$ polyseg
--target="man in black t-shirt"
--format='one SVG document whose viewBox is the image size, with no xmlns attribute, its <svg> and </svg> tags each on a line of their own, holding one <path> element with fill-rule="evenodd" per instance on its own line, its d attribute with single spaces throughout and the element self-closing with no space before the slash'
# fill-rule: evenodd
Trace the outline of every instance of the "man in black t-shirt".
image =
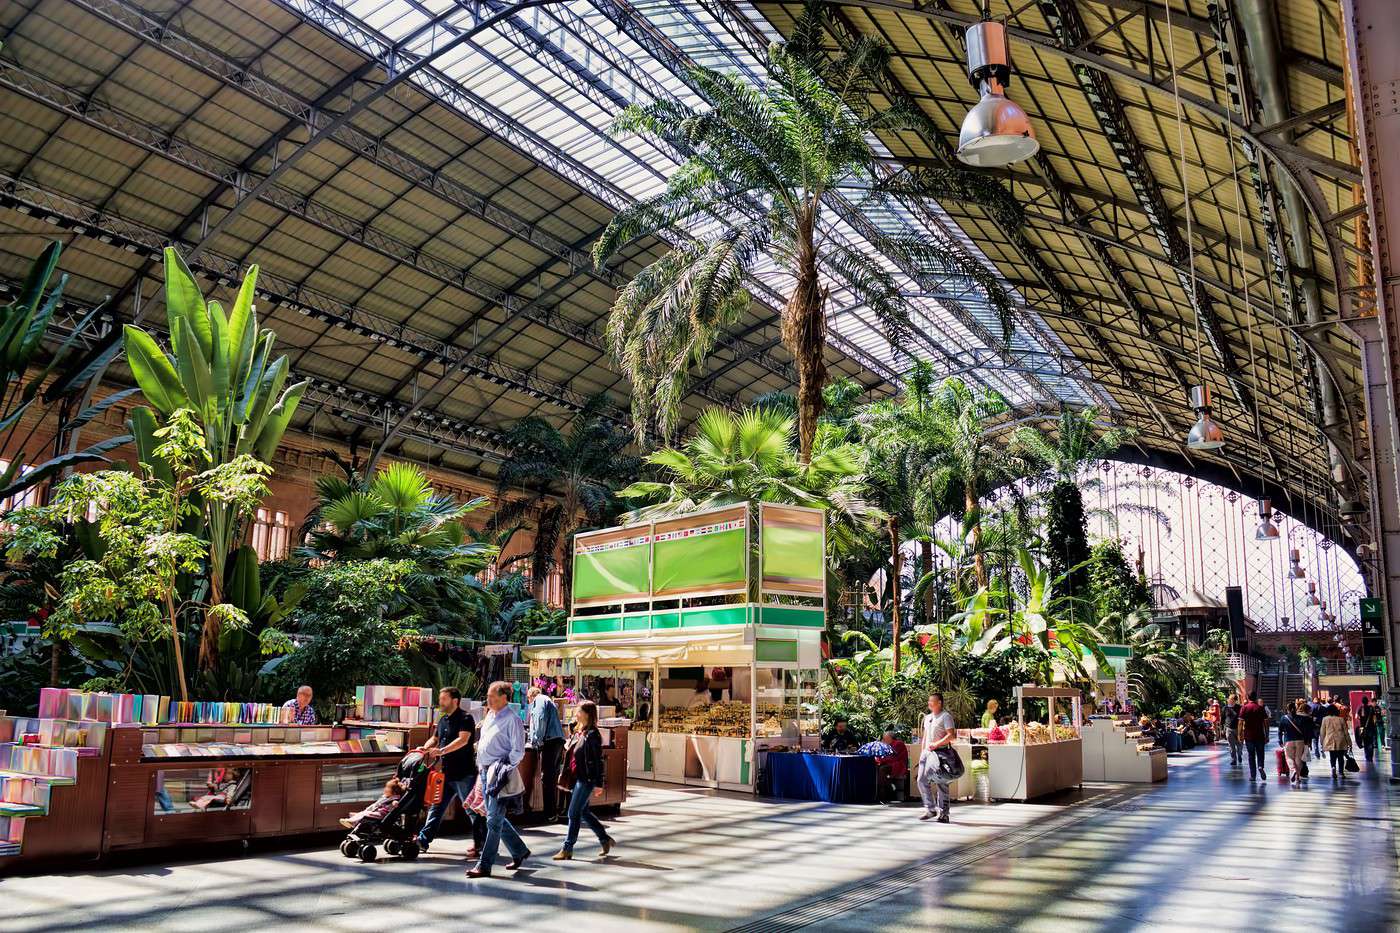
<svg viewBox="0 0 1400 933">
<path fill-rule="evenodd" d="M 423 746 L 414 750 L 423 754 L 428 762 L 440 758 L 445 781 L 443 799 L 429 809 L 424 825 L 418 836 L 418 843 L 425 852 L 434 838 L 444 815 L 454 798 L 461 802 L 462 810 L 472 829 L 473 846 L 467 852 L 467 858 L 476 858 L 485 834 L 485 824 L 482 818 L 466 809 L 465 803 L 477 779 L 476 750 L 477 727 L 472 716 L 461 709 L 461 693 L 456 687 L 446 687 L 439 692 L 440 717 L 434 733 Z"/>
</svg>

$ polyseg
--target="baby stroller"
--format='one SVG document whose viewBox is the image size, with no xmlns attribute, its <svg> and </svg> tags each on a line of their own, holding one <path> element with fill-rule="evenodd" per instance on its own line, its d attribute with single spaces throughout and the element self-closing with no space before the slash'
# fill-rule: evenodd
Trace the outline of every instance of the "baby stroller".
<svg viewBox="0 0 1400 933">
<path fill-rule="evenodd" d="M 394 805 L 382 819 L 362 819 L 341 843 L 340 850 L 345 857 L 369 863 L 377 861 L 380 846 L 386 855 L 407 860 L 415 860 L 421 851 L 415 837 L 421 825 L 424 798 L 430 772 L 420 753 L 410 752 L 400 760 L 395 776 L 405 785 L 405 789 Z"/>
</svg>

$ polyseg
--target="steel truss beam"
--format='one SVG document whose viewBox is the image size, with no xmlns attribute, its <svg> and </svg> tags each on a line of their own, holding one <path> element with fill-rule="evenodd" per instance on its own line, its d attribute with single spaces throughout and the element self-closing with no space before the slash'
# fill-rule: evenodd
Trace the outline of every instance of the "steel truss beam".
<svg viewBox="0 0 1400 933">
<path fill-rule="evenodd" d="M 262 300 L 279 304 L 301 314 L 420 357 L 430 357 L 449 368 L 468 372 L 488 382 L 510 388 L 537 399 L 548 401 L 575 412 L 582 410 L 587 398 L 571 389 L 447 343 L 404 325 L 352 306 L 263 270 L 259 275 L 257 295 Z M 108 212 L 102 213 L 63 195 L 50 192 L 0 173 L 0 204 L 149 258 L 159 256 L 168 239 L 161 233 Z M 192 269 L 224 287 L 236 287 L 244 271 L 238 262 L 208 250 L 191 264 Z M 609 413 L 625 425 L 627 417 L 615 408 Z"/>
<path fill-rule="evenodd" d="M 524 219 L 437 168 L 421 162 L 351 124 L 331 125 L 332 116 L 318 106 L 150 15 L 129 0 L 71 0 L 90 13 L 225 84 L 229 88 L 251 96 L 312 134 L 331 140 L 415 186 L 560 260 L 570 277 L 584 273 L 615 290 L 623 280 L 611 270 L 597 270 L 585 252 Z M 628 201 L 628 196 L 595 173 L 565 157 L 547 143 L 480 100 L 460 84 L 426 66 L 415 82 L 489 133 L 498 136 L 593 198 L 614 208 Z M 391 45 L 344 14 L 325 14 L 329 19 L 308 17 L 308 10 L 322 11 L 316 0 L 300 0 L 286 5 L 324 29 L 333 22 L 332 32 L 371 58 L 382 69 L 391 68 Z M 577 334 L 562 330 L 550 309 L 526 306 L 508 310 L 573 340 Z M 783 379 L 792 376 L 792 368 L 763 353 L 746 357 Z M 839 348 L 877 374 L 890 379 L 888 368 L 858 356 L 859 348 L 850 345 Z M 237 188 L 244 199 L 255 173 L 241 179 Z M 600 334 L 584 342 L 594 349 L 603 350 Z M 709 401 L 724 405 L 727 400 L 705 395 Z M 722 341 L 718 349 L 734 349 L 732 342 Z M 275 146 L 268 151 L 277 158 Z"/>
<path fill-rule="evenodd" d="M 1073 64 L 1072 69 L 1100 126 L 1165 253 L 1174 265 L 1187 261 L 1191 248 L 1172 220 L 1172 213 L 1151 169 L 1135 132 L 1128 121 L 1116 89 L 1102 72 L 1081 64 Z M 1252 392 L 1246 384 L 1232 348 L 1222 331 L 1213 301 L 1203 286 L 1178 267 L 1178 283 L 1191 299 L 1201 326 L 1241 407 L 1252 415 L 1256 408 Z M 1038 0 L 1039 9 L 1063 48 L 1087 49 L 1091 43 L 1089 32 L 1072 0 Z M 1188 197 L 1183 209 L 1192 211 Z"/>
<path fill-rule="evenodd" d="M 1059 282 L 1058 276 L 1021 231 L 1004 228 L 991 217 L 1009 243 L 1015 248 L 1067 314 L 1082 322 L 1081 329 L 1099 351 L 1125 387 L 1148 400 L 1159 394 L 1146 391 L 1135 377 L 1121 365 L 1118 354 Z M 1098 262 L 1123 303 L 1135 311 L 1135 318 L 1145 334 L 1155 334 L 1146 313 L 1142 311 L 1121 272 L 1102 245 L 1091 240 L 1085 243 Z M 917 106 L 894 76 L 887 71 L 880 78 L 879 89 L 889 100 L 899 100 L 910 106 Z M 852 42 L 860 33 L 843 13 L 837 11 L 826 20 L 835 33 L 838 42 Z M 943 136 L 920 133 L 921 137 L 940 158 L 943 164 L 955 164 L 951 146 Z M 1149 409 L 1167 437 L 1184 432 L 1184 428 L 1176 427 L 1156 403 L 1149 401 Z M 1058 178 L 1046 159 L 1037 159 L 1036 168 L 1052 191 L 1057 191 Z M 1183 394 L 1188 383 L 1168 359 L 1163 359 L 1164 368 L 1176 379 Z M 1072 217 L 1078 217 L 1079 210 L 1072 197 L 1062 196 L 1059 200 Z"/>
<path fill-rule="evenodd" d="M 396 400 L 382 398 L 314 375 L 291 371 L 288 379 L 295 381 L 305 379 L 310 381 L 298 410 L 314 418 L 318 412 L 360 427 L 380 429 L 391 420 L 402 416 L 405 406 Z M 497 463 L 504 462 L 514 451 L 505 436 L 497 431 L 432 413 L 422 413 L 413 419 L 405 434 L 415 441 L 466 456 Z M 57 307 L 54 322 L 55 333 L 60 334 L 74 325 L 94 307 L 65 298 Z M 112 333 L 120 333 L 118 326 L 124 320 L 119 307 L 108 301 L 107 306 L 112 315 Z M 0 278 L 0 294 L 16 293 L 21 283 Z"/>
<path fill-rule="evenodd" d="M 467 119 L 515 148 L 568 183 L 615 210 L 632 201 L 631 196 L 591 169 L 574 159 L 477 96 L 459 82 L 427 65 L 417 74 L 414 84 L 423 92 L 457 111 Z M 383 61 L 394 45 L 383 36 L 339 7 L 328 6 L 321 0 L 278 0 L 281 4 L 365 54 Z M 753 357 L 754 362 L 783 379 L 792 370 L 763 353 Z M 850 344 L 839 348 L 844 352 L 858 352 L 852 359 L 862 365 L 868 365 L 867 356 Z M 881 373 L 880 367 L 871 367 L 872 372 Z M 399 58 L 408 54 L 399 49 Z"/>
</svg>

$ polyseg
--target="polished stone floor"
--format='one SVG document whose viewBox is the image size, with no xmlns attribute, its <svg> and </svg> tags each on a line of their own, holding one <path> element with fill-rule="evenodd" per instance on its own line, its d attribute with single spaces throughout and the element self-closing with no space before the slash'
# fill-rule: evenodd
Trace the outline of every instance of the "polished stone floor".
<svg viewBox="0 0 1400 933">
<path fill-rule="evenodd" d="M 1219 748 L 1173 755 L 1165 786 L 1095 785 L 1046 803 L 956 806 L 951 826 L 918 822 L 916 809 L 785 803 L 651 785 L 639 786 L 611 830 L 621 843 L 610 859 L 598 860 L 591 840 L 581 841 L 573 863 L 551 863 L 562 827 L 527 830 L 525 837 L 538 856 L 525 871 L 474 882 L 462 877 L 465 841 L 443 840 L 416 864 L 347 862 L 333 847 L 143 863 L 39 876 L 0 878 L 0 931 L 61 931 L 84 929 L 239 931 L 283 928 L 309 931 L 481 929 L 583 931 L 726 929 L 1113 931 L 1132 930 L 1310 931 L 1400 929 L 1395 816 L 1400 800 L 1381 774 L 1364 772 L 1339 786 L 1324 775 L 1297 789 L 1276 781 L 1250 784 Z"/>
</svg>

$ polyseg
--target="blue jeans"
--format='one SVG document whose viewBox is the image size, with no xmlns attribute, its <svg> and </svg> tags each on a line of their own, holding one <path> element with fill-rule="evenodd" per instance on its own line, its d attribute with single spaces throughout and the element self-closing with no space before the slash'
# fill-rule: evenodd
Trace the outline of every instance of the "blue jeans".
<svg viewBox="0 0 1400 933">
<path fill-rule="evenodd" d="M 1267 740 L 1256 741 L 1247 739 L 1245 743 L 1247 748 L 1251 779 L 1257 774 L 1265 774 L 1265 752 L 1267 744 Z"/>
<path fill-rule="evenodd" d="M 529 850 L 507 817 L 499 796 L 499 794 L 486 796 L 486 833 L 484 841 L 480 848 L 480 856 L 477 867 L 489 873 L 494 863 L 501 841 L 504 841 L 513 859 L 522 859 L 529 854 Z"/>
<path fill-rule="evenodd" d="M 424 843 L 431 843 L 436 836 L 442 820 L 451 802 L 456 799 L 462 804 L 462 808 L 472 830 L 473 844 L 480 848 L 484 834 L 484 828 L 480 817 L 465 808 L 465 801 L 476 781 L 476 775 L 461 779 L 445 781 L 443 799 L 430 807 L 424 824 L 417 837 Z"/>
<path fill-rule="evenodd" d="M 586 823 L 597 837 L 600 845 L 605 843 L 608 838 L 605 828 L 590 808 L 590 798 L 595 786 L 579 779 L 573 788 L 568 807 L 568 822 L 565 840 L 562 847 L 564 851 L 571 852 L 577 840 L 582 823 Z"/>
</svg>

